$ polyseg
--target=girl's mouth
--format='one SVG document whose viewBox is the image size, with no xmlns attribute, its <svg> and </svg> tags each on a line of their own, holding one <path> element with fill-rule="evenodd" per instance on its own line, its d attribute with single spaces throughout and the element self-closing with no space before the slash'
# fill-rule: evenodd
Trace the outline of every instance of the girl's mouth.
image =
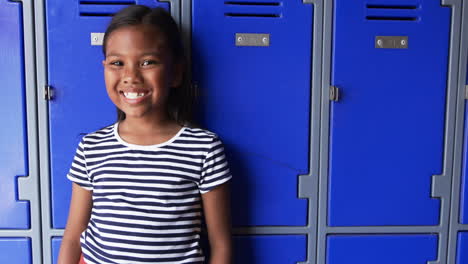
<svg viewBox="0 0 468 264">
<path fill-rule="evenodd" d="M 129 99 L 136 99 L 144 96 L 146 94 L 144 93 L 129 92 L 125 92 L 123 93 L 126 98 Z"/>
<path fill-rule="evenodd" d="M 148 94 L 148 92 L 122 92 L 120 93 L 124 100 L 126 102 L 130 104 L 137 104 L 141 102 L 145 99 Z"/>
</svg>

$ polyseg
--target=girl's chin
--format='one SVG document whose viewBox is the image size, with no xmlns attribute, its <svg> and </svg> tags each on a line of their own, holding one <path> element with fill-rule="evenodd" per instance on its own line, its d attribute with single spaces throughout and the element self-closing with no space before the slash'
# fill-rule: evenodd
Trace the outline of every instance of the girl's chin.
<svg viewBox="0 0 468 264">
<path fill-rule="evenodd" d="M 153 109 L 125 109 L 125 108 L 121 110 L 125 113 L 126 118 L 138 119 L 142 118 L 146 118 L 151 117 L 149 118 L 154 118 L 160 115 L 161 114 L 157 111 Z"/>
</svg>

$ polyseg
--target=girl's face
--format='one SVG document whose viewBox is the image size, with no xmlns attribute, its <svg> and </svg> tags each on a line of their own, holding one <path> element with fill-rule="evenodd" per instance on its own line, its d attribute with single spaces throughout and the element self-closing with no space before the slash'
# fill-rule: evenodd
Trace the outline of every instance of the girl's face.
<svg viewBox="0 0 468 264">
<path fill-rule="evenodd" d="M 103 63 L 107 94 L 116 106 L 126 114 L 126 118 L 134 118 L 144 117 L 163 118 L 166 113 L 166 103 L 171 87 L 178 86 L 181 81 L 181 73 L 177 71 L 173 59 L 167 46 L 165 38 L 159 31 L 148 25 L 139 25 L 135 26 L 127 26 L 113 31 L 107 40 L 106 49 L 106 57 Z"/>
</svg>

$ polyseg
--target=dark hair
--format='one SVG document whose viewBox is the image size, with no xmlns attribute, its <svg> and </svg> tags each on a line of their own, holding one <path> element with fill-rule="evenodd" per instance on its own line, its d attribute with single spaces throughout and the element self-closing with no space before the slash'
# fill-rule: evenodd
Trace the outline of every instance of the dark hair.
<svg viewBox="0 0 468 264">
<path fill-rule="evenodd" d="M 123 9 L 114 15 L 110 23 L 107 28 L 104 36 L 102 49 L 105 57 L 107 41 L 112 32 L 123 27 L 139 25 L 149 25 L 161 32 L 167 41 L 167 45 L 171 53 L 175 63 L 179 63 L 184 66 L 181 85 L 170 90 L 167 105 L 169 117 L 173 119 L 180 124 L 184 125 L 192 123 L 192 108 L 195 102 L 196 94 L 193 87 L 191 86 L 189 78 L 188 65 L 180 32 L 176 23 L 168 12 L 162 8 L 152 8 L 142 5 L 133 5 Z M 125 120 L 125 113 L 117 108 L 117 121 Z"/>
</svg>

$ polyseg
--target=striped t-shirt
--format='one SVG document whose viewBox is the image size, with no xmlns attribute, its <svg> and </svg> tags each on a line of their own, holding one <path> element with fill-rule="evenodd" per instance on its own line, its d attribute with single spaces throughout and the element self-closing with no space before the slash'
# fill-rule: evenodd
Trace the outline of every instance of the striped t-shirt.
<svg viewBox="0 0 468 264">
<path fill-rule="evenodd" d="M 200 247 L 200 233 L 202 216 L 201 195 L 227 181 L 231 178 L 222 143 L 215 134 L 203 129 L 184 127 L 171 139 L 158 145 L 145 146 L 129 144 L 121 139 L 117 133 L 118 123 L 84 136 L 79 145 L 67 178 L 92 192 L 93 205 L 90 220 L 86 230 L 81 234 L 81 246 L 86 263 L 91 264 L 120 263 L 203 263 L 204 257 Z"/>
</svg>

